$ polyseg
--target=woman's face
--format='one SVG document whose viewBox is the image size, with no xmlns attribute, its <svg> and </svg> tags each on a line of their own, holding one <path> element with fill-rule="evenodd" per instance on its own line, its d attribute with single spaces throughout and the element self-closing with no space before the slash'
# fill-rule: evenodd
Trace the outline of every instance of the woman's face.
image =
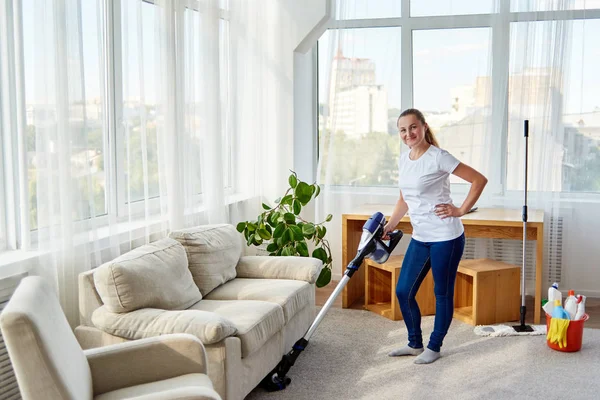
<svg viewBox="0 0 600 400">
<path fill-rule="evenodd" d="M 411 148 L 421 144 L 425 137 L 425 133 L 426 125 L 422 124 L 420 120 L 416 116 L 412 114 L 408 114 L 408 115 L 401 117 L 398 122 L 398 126 L 400 137 L 407 146 Z"/>
</svg>

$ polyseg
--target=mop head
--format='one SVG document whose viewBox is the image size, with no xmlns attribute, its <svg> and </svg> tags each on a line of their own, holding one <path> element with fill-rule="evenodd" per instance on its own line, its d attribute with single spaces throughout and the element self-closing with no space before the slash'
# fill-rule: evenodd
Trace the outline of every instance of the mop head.
<svg viewBox="0 0 600 400">
<path fill-rule="evenodd" d="M 517 332 L 512 326 L 506 325 L 479 325 L 474 328 L 474 333 L 479 336 L 502 337 L 506 336 L 539 335 L 546 335 L 547 331 L 546 325 L 529 325 L 533 328 L 533 332 Z"/>
</svg>

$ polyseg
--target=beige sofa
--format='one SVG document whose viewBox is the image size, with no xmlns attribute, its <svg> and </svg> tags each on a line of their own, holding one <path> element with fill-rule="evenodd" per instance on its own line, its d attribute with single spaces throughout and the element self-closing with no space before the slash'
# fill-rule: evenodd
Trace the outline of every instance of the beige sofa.
<svg viewBox="0 0 600 400">
<path fill-rule="evenodd" d="M 315 316 L 315 282 L 322 268 L 322 262 L 316 258 L 293 257 L 242 256 L 243 239 L 231 224 L 204 226 L 173 232 L 166 238 L 135 249 L 93 270 L 81 274 L 79 278 L 80 324 L 75 330 L 75 334 L 83 349 L 88 349 L 126 341 L 172 333 L 189 333 L 199 338 L 205 346 L 208 360 L 208 375 L 217 391 L 223 399 L 243 399 L 277 364 L 281 358 L 308 329 Z"/>
</svg>

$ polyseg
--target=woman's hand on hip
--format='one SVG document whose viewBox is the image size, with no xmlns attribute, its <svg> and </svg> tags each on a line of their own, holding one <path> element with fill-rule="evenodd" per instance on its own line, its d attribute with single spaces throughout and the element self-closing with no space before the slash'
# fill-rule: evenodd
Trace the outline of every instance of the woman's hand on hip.
<svg viewBox="0 0 600 400">
<path fill-rule="evenodd" d="M 439 204 L 435 207 L 435 211 L 436 215 L 443 219 L 450 217 L 460 217 L 464 215 L 464 214 L 461 209 L 451 204 Z"/>
</svg>

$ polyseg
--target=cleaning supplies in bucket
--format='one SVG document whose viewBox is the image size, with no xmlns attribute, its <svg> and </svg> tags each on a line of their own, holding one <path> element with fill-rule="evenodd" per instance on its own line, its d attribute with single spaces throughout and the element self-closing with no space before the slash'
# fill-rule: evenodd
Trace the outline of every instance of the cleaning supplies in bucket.
<svg viewBox="0 0 600 400">
<path fill-rule="evenodd" d="M 578 351 L 581 347 L 583 332 L 583 324 L 589 318 L 585 311 L 585 296 L 581 295 L 575 296 L 574 290 L 570 290 L 563 306 L 562 303 L 562 295 L 558 290 L 558 286 L 555 282 L 549 289 L 548 293 L 549 300 L 542 306 L 546 313 L 547 327 L 547 342 L 549 347 L 556 350 L 569 352 L 574 351 Z"/>
</svg>

